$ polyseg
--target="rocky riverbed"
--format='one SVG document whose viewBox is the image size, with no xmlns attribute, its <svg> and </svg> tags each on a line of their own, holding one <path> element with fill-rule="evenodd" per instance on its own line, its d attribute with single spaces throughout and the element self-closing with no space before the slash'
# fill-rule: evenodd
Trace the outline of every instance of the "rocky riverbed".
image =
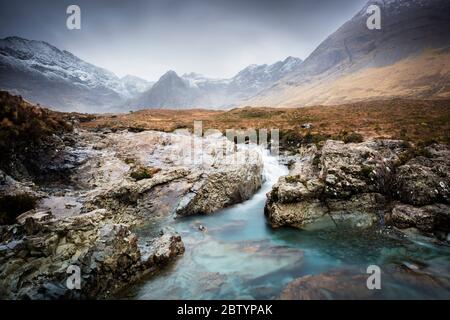
<svg viewBox="0 0 450 320">
<path fill-rule="evenodd" d="M 26 182 L 16 180 L 4 172 L 0 173 L 1 194 L 12 201 L 32 198 L 33 208 L 20 215 L 15 222 L 1 226 L 0 265 L 1 297 L 8 298 L 52 299 L 59 298 L 96 298 L 107 297 L 144 275 L 154 272 L 185 251 L 181 237 L 169 227 L 174 218 L 197 214 L 211 214 L 218 210 L 249 199 L 261 186 L 263 163 L 259 152 L 245 147 L 238 147 L 221 136 L 195 137 L 189 134 L 176 134 L 148 131 L 139 133 L 121 132 L 92 132 L 80 131 L 72 134 L 75 142 L 60 149 L 56 156 L 47 164 L 53 172 L 64 172 L 65 180 L 40 181 L 36 184 L 31 178 Z M 68 266 L 80 267 L 83 286 L 79 290 L 68 290 L 66 284 Z M 131 230 L 140 225 L 152 226 L 155 231 L 145 239 L 141 240 Z M 228 156 L 238 157 L 241 161 L 230 161 Z"/>
<path fill-rule="evenodd" d="M 334 247 L 344 246 L 347 253 L 356 255 L 358 261 L 365 261 L 355 246 L 346 247 L 342 236 L 371 238 L 387 226 L 400 239 L 422 234 L 434 245 L 448 247 L 450 227 L 449 186 L 449 149 L 441 144 L 430 145 L 419 152 L 401 140 L 372 140 L 355 144 L 329 140 L 321 146 L 304 146 L 295 154 L 283 159 L 290 163 L 290 172 L 257 146 L 236 145 L 220 135 L 196 137 L 186 132 L 170 133 L 151 131 L 138 132 L 101 130 L 89 131 L 76 130 L 53 139 L 51 157 L 35 159 L 42 171 L 38 178 L 32 175 L 22 177 L 0 171 L 0 196 L 4 206 L 21 212 L 13 221 L 5 220 L 0 229 L 0 297 L 11 299 L 109 298 L 144 280 L 144 298 L 159 298 L 166 294 L 175 298 L 278 298 L 288 299 L 329 298 L 329 294 L 323 295 L 324 289 L 340 298 L 338 282 L 347 278 L 349 297 L 364 297 L 367 293 L 360 295 L 361 274 L 346 269 L 334 270 L 328 266 L 338 264 L 344 259 L 330 259 L 321 246 L 322 230 L 327 230 L 324 238 L 337 237 Z M 424 266 L 402 261 L 402 268 L 390 267 L 388 276 L 394 287 L 400 282 L 423 281 L 431 292 L 435 281 L 440 297 L 448 293 L 447 270 L 443 270 L 445 280 L 429 274 L 416 276 L 416 271 Z M 82 285 L 80 291 L 67 288 L 68 270 L 74 266 L 79 267 Z M 176 277 L 188 273 L 197 274 L 200 284 L 196 287 Z M 152 279 L 174 261 L 175 267 L 167 282 L 164 277 Z M 389 236 L 371 244 L 377 248 L 390 242 Z M 276 232 L 280 227 L 293 227 L 304 231 Z M 207 297 L 202 295 L 203 289 L 212 278 L 217 285 L 210 284 Z M 364 235 L 347 231 L 353 228 L 364 230 Z M 404 248 L 403 240 L 398 240 L 393 247 Z M 319 248 L 305 249 L 309 241 Z M 124 296 L 141 297 L 139 289 L 137 295 L 128 292 Z M 190 220 L 208 216 L 191 225 Z M 188 257 L 177 263 L 188 249 Z M 237 283 L 245 283 L 245 287 L 232 287 Z M 267 230 L 264 212 L 271 229 Z M 303 239 L 298 242 L 282 238 Z M 323 269 L 324 273 L 308 276 Z M 232 206 L 244 202 L 241 208 Z"/>
<path fill-rule="evenodd" d="M 423 232 L 415 228 L 401 229 L 383 219 L 393 207 L 388 194 L 380 189 L 379 197 L 387 199 L 377 205 L 376 210 L 348 200 L 348 197 L 328 199 L 317 194 L 317 201 L 340 203 L 340 212 L 321 215 L 304 225 L 271 226 L 262 213 L 268 204 L 266 194 L 273 200 L 271 196 L 287 179 L 290 184 L 298 183 L 298 172 L 314 174 L 318 171 L 307 165 L 310 159 L 314 166 L 321 159 L 314 156 L 321 151 L 313 147 L 304 150 L 303 154 L 286 157 L 284 161 L 291 164 L 291 172 L 268 154 L 264 155 L 264 182 L 261 190 L 248 201 L 220 211 L 211 216 L 193 216 L 175 221 L 173 227 L 183 238 L 187 252 L 156 278 L 144 279 L 118 294 L 118 298 L 135 299 L 448 299 L 450 295 L 450 247 L 446 241 L 439 240 L 432 232 Z M 398 141 L 374 141 L 361 144 L 347 145 L 330 141 L 339 148 L 355 151 L 377 143 L 399 147 L 399 167 L 414 157 L 402 157 L 410 147 Z M 368 277 L 367 268 L 374 265 L 381 269 L 381 290 L 369 290 L 367 286 Z M 289 189 L 290 205 L 295 206 L 294 192 L 302 193 L 309 185 L 302 187 L 297 184 Z M 289 213 L 290 221 L 305 216 L 304 206 L 300 205 Z M 153 231 L 143 228 L 138 232 L 142 238 Z M 306 180 L 314 185 L 322 182 L 319 178 Z M 335 161 L 348 161 L 341 153 Z M 360 197 L 366 201 L 374 201 L 369 197 Z M 286 203 L 278 204 L 282 210 Z M 395 176 L 396 163 L 392 168 Z"/>
</svg>

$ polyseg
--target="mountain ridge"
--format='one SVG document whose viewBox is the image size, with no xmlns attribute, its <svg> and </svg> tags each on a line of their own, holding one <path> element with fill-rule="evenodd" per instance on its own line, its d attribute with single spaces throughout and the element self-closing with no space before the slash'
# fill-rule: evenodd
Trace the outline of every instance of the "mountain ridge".
<svg viewBox="0 0 450 320">
<path fill-rule="evenodd" d="M 427 49 L 442 49 L 450 46 L 450 38 L 445 30 L 450 30 L 450 1 L 442 0 L 427 1 L 419 0 L 408 1 L 404 0 L 371 0 L 354 16 L 323 41 L 297 69 L 279 81 L 272 87 L 260 93 L 257 97 L 247 100 L 243 104 L 296 106 L 329 103 L 328 94 L 334 87 L 339 86 L 339 81 L 352 74 L 363 72 L 369 69 L 393 66 L 411 57 L 423 55 Z M 368 15 L 365 10 L 372 4 L 380 5 L 382 10 L 382 30 L 369 30 L 366 25 Z M 410 83 L 412 92 L 416 89 L 421 92 L 421 83 L 410 77 L 407 73 L 403 73 L 404 77 L 398 77 L 399 83 L 405 82 Z M 362 98 L 358 98 L 332 99 L 335 104 L 351 102 Z M 443 72 L 445 80 L 446 71 L 444 63 L 441 67 L 434 64 L 436 76 Z M 368 77 L 364 80 L 369 83 L 366 89 L 370 91 L 370 86 L 377 87 L 378 83 L 374 82 L 372 78 Z M 389 97 L 389 91 L 384 90 L 383 97 Z M 351 88 L 346 88 L 347 94 L 352 95 Z M 314 95 L 314 99 L 310 101 L 306 98 Z M 396 92 L 392 89 L 392 96 L 396 97 Z M 316 88 L 322 86 L 322 91 Z M 427 98 L 433 98 L 432 94 Z M 321 100 L 320 96 L 326 97 Z"/>
<path fill-rule="evenodd" d="M 199 106 L 214 108 L 232 107 L 242 100 L 273 84 L 294 67 L 303 61 L 298 58 L 290 57 L 270 65 L 254 65 L 246 67 L 231 79 L 211 79 L 193 72 L 179 76 L 174 70 L 169 70 L 156 82 L 150 82 L 135 76 L 129 75 L 120 78 L 106 69 L 94 65 L 79 58 L 71 52 L 60 49 L 44 41 L 30 40 L 15 36 L 0 39 L 0 88 L 22 96 L 32 102 L 42 104 L 61 111 L 100 112 L 123 111 L 127 109 L 165 107 L 185 108 Z"/>
<path fill-rule="evenodd" d="M 194 72 L 189 73 L 179 76 L 175 71 L 171 70 L 167 72 L 150 88 L 139 97 L 128 102 L 126 107 L 130 109 L 153 108 L 169 107 L 176 108 L 185 108 L 206 107 L 215 109 L 231 107 L 248 98 L 269 87 L 302 63 L 301 59 L 293 57 L 287 57 L 285 60 L 276 62 L 272 64 L 254 65 L 250 65 L 239 72 L 233 77 L 229 79 L 210 79 Z"/>
<path fill-rule="evenodd" d="M 304 61 L 291 56 L 272 64 L 254 65 L 247 66 L 230 79 L 211 79 L 194 72 L 186 73 L 181 76 L 170 70 L 154 83 L 132 76 L 118 77 L 112 72 L 83 61 L 71 53 L 57 48 L 48 43 L 16 37 L 10 37 L 0 40 L 0 88 L 23 96 L 32 102 L 44 104 L 65 111 L 120 112 L 145 108 L 229 108 L 247 105 L 262 106 L 297 106 L 317 104 L 338 104 L 367 99 L 397 97 L 433 99 L 450 96 L 448 85 L 449 77 L 448 55 L 445 48 L 450 47 L 450 38 L 447 31 L 450 27 L 450 0 L 370 0 L 353 17 L 325 39 Z M 368 5 L 378 4 L 382 10 L 382 30 L 369 30 L 366 25 Z M 424 83 L 424 73 L 432 80 Z M 396 80 L 390 82 L 383 77 Z M 409 69 L 419 69 L 415 73 Z"/>
<path fill-rule="evenodd" d="M 54 108 L 65 111 L 90 111 L 94 107 L 107 108 L 112 104 L 128 99 L 142 90 L 146 90 L 150 83 L 134 76 L 133 81 L 128 77 L 119 78 L 114 73 L 89 63 L 79 58 L 72 53 L 58 48 L 44 41 L 30 40 L 18 37 L 8 37 L 0 40 L 0 88 L 22 95 L 31 101 L 47 105 Z"/>
</svg>

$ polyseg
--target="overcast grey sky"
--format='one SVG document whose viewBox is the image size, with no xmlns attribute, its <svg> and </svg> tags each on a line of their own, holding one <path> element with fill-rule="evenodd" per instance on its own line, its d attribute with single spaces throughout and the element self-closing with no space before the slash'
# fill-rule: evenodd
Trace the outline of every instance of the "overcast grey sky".
<svg viewBox="0 0 450 320">
<path fill-rule="evenodd" d="M 160 0 L 11 0 L 0 0 L 0 37 L 15 36 L 47 41 L 61 49 L 67 50 L 87 61 L 110 70 L 121 76 L 128 74 L 136 75 L 149 80 L 156 80 L 169 69 L 181 74 L 188 72 L 198 72 L 210 77 L 230 77 L 249 64 L 272 63 L 292 55 L 304 59 L 330 34 L 357 12 L 368 0 Z M 82 30 L 70 31 L 66 28 L 66 7 L 71 4 L 79 4 L 82 12 Z"/>
</svg>

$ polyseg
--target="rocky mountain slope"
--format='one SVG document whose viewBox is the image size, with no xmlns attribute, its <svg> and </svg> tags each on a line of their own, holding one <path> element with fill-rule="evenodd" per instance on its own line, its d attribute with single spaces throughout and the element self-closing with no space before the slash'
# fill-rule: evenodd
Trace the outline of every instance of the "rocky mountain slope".
<svg viewBox="0 0 450 320">
<path fill-rule="evenodd" d="M 331 104 L 365 100 L 375 97 L 409 97 L 436 98 L 448 96 L 449 64 L 448 66 L 450 38 L 447 30 L 450 30 L 450 2 L 443 0 L 426 1 L 422 0 L 377 0 L 368 2 L 364 8 L 322 43 L 301 65 L 275 85 L 248 102 L 255 104 L 292 106 L 296 105 Z M 366 25 L 368 6 L 374 4 L 379 5 L 381 9 L 381 30 L 369 30 Z M 394 74 L 396 79 L 387 86 L 385 80 Z M 398 90 L 398 86 L 407 87 L 408 91 Z M 339 90 L 346 93 L 339 96 Z M 410 72 L 413 68 L 417 72 Z M 420 76 L 423 72 L 427 76 Z"/>
<path fill-rule="evenodd" d="M 175 103 L 174 107 L 219 107 L 236 105 L 281 106 L 296 106 L 326 104 L 338 104 L 377 99 L 398 98 L 447 98 L 450 94 L 450 63 L 450 39 L 446 30 L 450 30 L 450 2 L 443 0 L 428 1 L 420 0 L 371 0 L 352 18 L 320 44 L 314 52 L 303 62 L 299 59 L 290 57 L 272 65 L 250 66 L 241 71 L 226 84 L 220 83 L 220 89 L 213 91 L 211 86 L 199 85 L 192 89 L 186 89 L 183 101 L 168 101 Z M 368 17 L 367 8 L 374 4 L 381 7 L 381 30 L 369 30 L 366 24 Z M 141 106 L 148 105 L 165 106 L 149 98 L 141 101 Z"/>
<path fill-rule="evenodd" d="M 24 39 L 17 37 L 11 37 L 0 40 L 0 88 L 22 96 L 30 101 L 48 106 L 62 111 L 83 111 L 92 113 L 104 111 L 108 108 L 134 96 L 146 90 L 151 84 L 137 77 L 127 76 L 121 79 L 111 72 L 88 63 L 69 52 L 61 50 L 45 42 Z"/>
</svg>

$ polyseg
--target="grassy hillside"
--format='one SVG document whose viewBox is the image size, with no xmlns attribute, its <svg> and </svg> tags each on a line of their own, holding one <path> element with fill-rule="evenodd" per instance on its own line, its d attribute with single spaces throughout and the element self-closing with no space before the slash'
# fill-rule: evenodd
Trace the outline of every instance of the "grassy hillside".
<svg viewBox="0 0 450 320">
<path fill-rule="evenodd" d="M 398 98 L 411 99 L 450 99 L 450 48 L 435 50 L 428 50 L 420 55 L 414 56 L 384 67 L 364 69 L 355 73 L 347 74 L 338 77 L 332 76 L 325 78 L 313 77 L 307 83 L 299 84 L 287 81 L 274 87 L 253 99 L 248 103 L 258 106 L 279 106 L 292 107 L 321 105 L 332 105 L 364 101 Z"/>
<path fill-rule="evenodd" d="M 37 163 L 41 158 L 51 154 L 50 149 L 56 137 L 63 132 L 67 132 L 72 130 L 72 125 L 66 120 L 67 116 L 63 114 L 35 106 L 30 104 L 18 96 L 13 96 L 6 92 L 0 90 L 0 153 L 2 154 L 0 162 L 0 169 L 15 176 L 37 170 Z"/>
</svg>

